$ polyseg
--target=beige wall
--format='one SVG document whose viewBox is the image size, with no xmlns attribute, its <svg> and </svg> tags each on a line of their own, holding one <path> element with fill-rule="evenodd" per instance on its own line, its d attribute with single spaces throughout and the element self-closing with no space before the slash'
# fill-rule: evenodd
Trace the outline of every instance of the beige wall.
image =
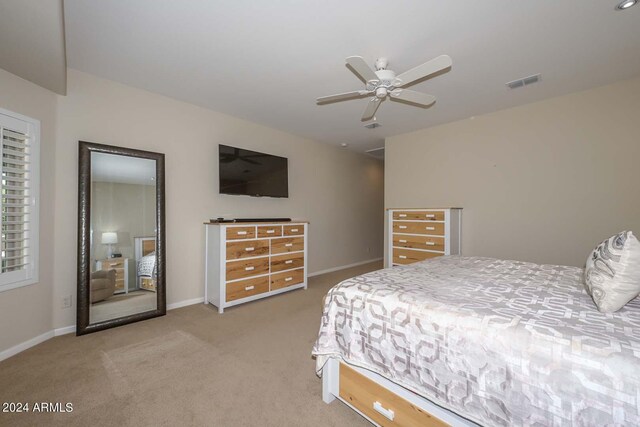
<svg viewBox="0 0 640 427">
<path fill-rule="evenodd" d="M 597 243 L 617 232 L 628 229 L 640 236 L 640 78 L 502 111 L 386 139 L 385 207 L 463 206 L 463 254 L 495 257 L 547 263 L 583 266 L 588 253 Z"/>
<path fill-rule="evenodd" d="M 3 292 L 0 292 L 0 352 L 51 330 L 52 311 L 54 306 L 58 308 L 60 304 L 52 304 L 53 272 L 53 225 L 51 215 L 53 211 L 55 191 L 54 180 L 54 163 L 46 160 L 55 157 L 55 127 L 56 95 L 0 69 L 0 108 L 19 113 L 40 120 L 41 124 L 40 242 L 40 264 L 39 269 L 40 283 Z M 75 250 L 66 255 L 71 259 L 75 259 Z"/>
<path fill-rule="evenodd" d="M 383 204 L 383 165 L 374 159 L 191 105 L 69 69 L 68 96 L 59 98 L 57 132 L 55 225 L 56 237 L 53 307 L 54 328 L 75 324 L 75 309 L 60 309 L 57 303 L 64 295 L 75 294 L 76 272 L 75 254 L 77 218 L 77 162 L 78 140 L 83 140 L 166 153 L 167 302 L 172 303 L 203 296 L 204 256 L 204 221 L 218 216 L 233 217 L 265 217 L 282 216 L 310 220 L 309 251 L 310 273 L 382 256 Z M 290 194 L 289 199 L 257 198 L 219 195 L 217 185 L 217 143 L 233 145 L 289 158 Z"/>
</svg>

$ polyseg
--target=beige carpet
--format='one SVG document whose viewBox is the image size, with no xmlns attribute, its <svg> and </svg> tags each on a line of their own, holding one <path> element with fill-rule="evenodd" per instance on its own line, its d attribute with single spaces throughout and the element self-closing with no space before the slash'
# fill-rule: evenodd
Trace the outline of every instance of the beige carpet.
<svg viewBox="0 0 640 427">
<path fill-rule="evenodd" d="M 0 412 L 0 426 L 50 425 L 61 426 L 364 426 L 371 425 L 339 401 L 326 405 L 321 398 L 321 379 L 314 374 L 315 363 L 310 354 L 319 326 L 322 298 L 331 286 L 346 278 L 382 267 L 379 262 L 309 279 L 309 290 L 300 290 L 229 309 L 219 316 L 213 307 L 200 304 L 170 311 L 166 316 L 81 337 L 70 335 L 55 338 L 0 363 L 0 402 L 56 402 L 73 404 L 73 412 L 56 414 L 36 413 L 9 414 Z"/>
<path fill-rule="evenodd" d="M 157 305 L 157 294 L 153 292 L 141 290 L 131 292 L 127 294 L 123 294 L 115 295 L 106 300 L 92 304 L 90 308 L 90 323 L 93 323 L 148 311 L 155 310 Z"/>
</svg>

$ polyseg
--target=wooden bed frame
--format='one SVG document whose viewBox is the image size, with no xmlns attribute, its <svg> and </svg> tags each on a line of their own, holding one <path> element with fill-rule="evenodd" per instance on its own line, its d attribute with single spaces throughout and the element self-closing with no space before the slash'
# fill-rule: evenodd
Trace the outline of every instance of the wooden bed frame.
<svg viewBox="0 0 640 427">
<path fill-rule="evenodd" d="M 377 374 L 362 368 L 347 364 L 331 357 L 323 367 L 322 374 L 323 387 L 322 392 L 323 401 L 328 404 L 332 402 L 337 398 L 346 404 L 370 422 L 377 426 L 430 427 L 454 426 L 467 427 L 479 425 L 435 404 L 429 400 Z"/>
<path fill-rule="evenodd" d="M 135 237 L 134 241 L 135 261 L 138 262 L 138 260 L 156 250 L 156 236 L 151 236 L 149 237 Z M 136 266 L 136 275 L 137 287 L 146 290 L 156 292 L 156 279 L 145 277 L 138 277 L 137 272 L 137 264 Z"/>
</svg>

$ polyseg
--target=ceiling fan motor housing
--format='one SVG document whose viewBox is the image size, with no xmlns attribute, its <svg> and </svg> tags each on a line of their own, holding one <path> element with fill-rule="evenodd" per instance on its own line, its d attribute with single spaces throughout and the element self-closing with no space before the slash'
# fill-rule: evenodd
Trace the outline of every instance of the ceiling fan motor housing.
<svg viewBox="0 0 640 427">
<path fill-rule="evenodd" d="M 396 75 L 394 71 L 390 70 L 376 70 L 375 73 L 379 80 L 377 81 L 372 80 L 367 83 L 367 89 L 371 91 L 375 91 L 377 97 L 381 99 L 387 96 L 388 92 L 394 89 L 396 82 Z"/>
</svg>

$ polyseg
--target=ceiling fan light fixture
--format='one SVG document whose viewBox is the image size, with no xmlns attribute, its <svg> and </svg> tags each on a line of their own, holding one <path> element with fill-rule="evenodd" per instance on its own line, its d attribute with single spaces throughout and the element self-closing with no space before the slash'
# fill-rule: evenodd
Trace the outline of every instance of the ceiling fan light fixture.
<svg viewBox="0 0 640 427">
<path fill-rule="evenodd" d="M 617 10 L 625 10 L 637 4 L 638 0 L 624 0 L 620 2 L 616 7 Z"/>
</svg>

